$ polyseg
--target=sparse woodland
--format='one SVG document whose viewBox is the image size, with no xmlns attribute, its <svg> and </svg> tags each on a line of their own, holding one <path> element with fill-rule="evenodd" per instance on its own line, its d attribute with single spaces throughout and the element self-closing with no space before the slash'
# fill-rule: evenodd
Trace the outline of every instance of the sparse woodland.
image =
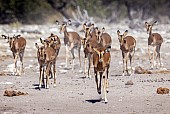
<svg viewBox="0 0 170 114">
<path fill-rule="evenodd" d="M 53 23 L 56 18 L 61 19 L 65 18 L 66 19 L 72 18 L 76 19 L 74 14 L 79 10 L 83 13 L 88 13 L 88 17 L 92 17 L 97 21 L 99 21 L 104 20 L 108 22 L 116 22 L 125 18 L 126 18 L 132 21 L 136 19 L 143 20 L 150 18 L 154 18 L 161 22 L 162 23 L 169 23 L 170 11 L 169 13 L 170 7 L 170 1 L 168 0 L 137 0 L 139 1 L 133 0 L 68 0 L 15 0 L 0 0 L 0 23 L 2 24 L 6 24 L 18 22 L 22 24 L 38 24 Z M 79 15 L 78 18 L 81 18 L 81 15 Z"/>
</svg>

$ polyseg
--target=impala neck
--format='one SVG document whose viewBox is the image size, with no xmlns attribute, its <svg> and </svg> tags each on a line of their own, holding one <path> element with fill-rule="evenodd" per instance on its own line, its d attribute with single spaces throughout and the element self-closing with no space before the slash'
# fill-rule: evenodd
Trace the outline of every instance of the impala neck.
<svg viewBox="0 0 170 114">
<path fill-rule="evenodd" d="M 149 36 L 153 35 L 152 34 L 152 28 L 149 32 Z"/>
<path fill-rule="evenodd" d="M 65 36 L 68 36 L 68 33 L 66 28 L 65 26 L 64 35 Z M 65 37 L 65 38 L 66 38 L 67 37 Z"/>
</svg>

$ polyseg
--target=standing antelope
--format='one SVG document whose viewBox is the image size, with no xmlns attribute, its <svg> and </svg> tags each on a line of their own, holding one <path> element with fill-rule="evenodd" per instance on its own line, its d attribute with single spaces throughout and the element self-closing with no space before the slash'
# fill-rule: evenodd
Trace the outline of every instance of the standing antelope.
<svg viewBox="0 0 170 114">
<path fill-rule="evenodd" d="M 97 47 L 98 45 L 96 34 L 96 31 L 92 29 L 94 29 L 94 24 L 90 25 L 92 26 L 88 26 L 85 24 L 83 24 L 83 28 L 85 33 L 85 37 L 82 42 L 84 50 L 84 55 L 85 53 L 84 60 L 84 73 L 85 77 L 87 77 L 91 78 L 91 69 L 93 57 L 93 55 L 92 57 L 93 51 L 91 47 Z M 86 62 L 88 58 L 88 73 L 86 76 Z"/>
<path fill-rule="evenodd" d="M 103 46 L 107 48 L 111 48 L 111 45 L 112 41 L 111 36 L 107 33 L 103 33 L 105 32 L 105 28 L 103 26 L 102 30 L 97 29 L 99 28 L 94 29 L 96 30 L 96 34 L 98 42 L 102 44 Z"/>
<path fill-rule="evenodd" d="M 48 47 L 52 47 L 54 49 L 56 53 L 56 58 L 58 56 L 61 45 L 60 39 L 56 34 L 55 36 L 52 32 L 51 34 L 47 39 L 43 40 L 40 38 L 41 43 L 43 44 L 45 48 Z M 53 75 L 51 69 L 50 70 L 51 77 L 49 78 L 53 78 Z M 53 67 L 54 67 L 54 66 L 53 65 Z"/>
<path fill-rule="evenodd" d="M 105 103 L 107 103 L 106 91 L 107 93 L 109 92 L 108 88 L 109 84 L 108 80 L 109 78 L 109 70 L 111 58 L 110 52 L 106 49 L 108 48 L 102 47 L 96 47 L 98 48 L 93 48 L 94 52 L 93 55 L 93 59 L 94 71 L 96 84 L 97 88 L 98 94 L 101 94 L 101 85 L 103 81 L 103 85 L 104 97 Z M 98 81 L 98 72 L 100 76 L 100 81 Z"/>
<path fill-rule="evenodd" d="M 41 43 L 46 47 L 52 47 L 56 52 L 56 56 L 58 56 L 61 45 L 60 39 L 56 34 L 55 36 L 52 32 L 51 34 L 47 39 L 43 40 L 40 38 Z"/>
<path fill-rule="evenodd" d="M 81 60 L 80 56 L 81 42 L 81 38 L 77 32 L 68 32 L 67 30 L 67 26 L 66 28 L 67 24 L 62 24 L 60 29 L 60 33 L 62 33 L 63 31 L 64 35 L 64 43 L 66 47 L 66 68 L 68 64 L 69 52 L 70 51 L 72 55 L 72 69 L 74 69 L 74 61 L 75 57 L 74 53 L 74 49 L 77 49 L 78 51 L 78 53 L 80 65 L 81 68 Z"/>
<path fill-rule="evenodd" d="M 19 35 L 11 37 L 3 35 L 1 36 L 4 37 L 6 39 L 8 39 L 8 42 L 13 55 L 14 60 L 14 64 L 15 64 L 13 73 L 14 75 L 18 75 L 17 70 L 17 62 L 18 56 L 19 56 L 21 64 L 20 67 L 19 75 L 21 75 L 22 72 L 24 72 L 23 69 L 23 61 L 24 53 L 26 45 L 26 41 L 25 38 L 21 37 L 21 35 Z"/>
<path fill-rule="evenodd" d="M 160 51 L 161 46 L 163 41 L 163 39 L 159 33 L 152 33 L 152 28 L 154 24 L 158 22 L 156 20 L 154 23 L 150 24 L 147 23 L 149 22 L 145 22 L 146 27 L 147 31 L 148 35 L 149 33 L 148 44 L 148 50 L 149 58 L 151 66 L 151 68 L 153 68 L 155 59 L 155 55 L 156 53 L 157 64 L 158 66 L 158 60 L 159 62 L 159 67 L 161 67 Z M 153 48 L 153 53 L 151 58 L 150 50 L 152 46 Z"/>
<path fill-rule="evenodd" d="M 124 71 L 126 71 L 128 75 L 129 75 L 133 74 L 132 73 L 132 65 L 131 67 L 132 58 L 134 58 L 135 49 L 136 45 L 136 40 L 131 36 L 126 36 L 128 32 L 128 30 L 125 31 L 123 35 L 120 35 L 120 31 L 118 29 L 117 33 L 119 42 L 120 42 L 120 48 L 122 51 L 123 65 L 123 74 L 122 74 L 124 77 Z M 129 74 L 129 73 L 128 69 L 127 64 L 129 58 L 130 60 L 131 74 Z"/>
<path fill-rule="evenodd" d="M 55 76 L 56 72 L 56 68 L 55 70 L 56 64 L 56 54 L 55 50 L 51 47 L 46 47 L 42 46 L 44 47 L 39 47 L 37 43 L 35 43 L 36 48 L 38 49 L 37 52 L 37 56 L 40 67 L 39 69 L 40 71 L 39 84 L 39 88 L 41 87 L 41 83 L 43 79 L 42 79 L 44 74 L 44 70 L 45 68 L 44 67 L 46 66 L 46 71 L 45 69 L 46 74 L 46 86 L 44 87 L 49 88 L 49 77 L 52 64 L 53 65 L 54 81 L 54 85 L 53 85 L 55 88 L 56 84 L 56 74 Z"/>
</svg>

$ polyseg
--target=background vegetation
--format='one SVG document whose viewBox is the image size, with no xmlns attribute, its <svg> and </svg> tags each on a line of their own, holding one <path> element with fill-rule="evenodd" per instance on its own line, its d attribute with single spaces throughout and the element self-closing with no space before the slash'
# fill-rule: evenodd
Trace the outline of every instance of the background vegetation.
<svg viewBox="0 0 170 114">
<path fill-rule="evenodd" d="M 102 20 L 107 20 L 108 22 L 112 22 L 120 20 L 126 18 L 130 19 L 128 20 L 140 19 L 142 20 L 150 18 L 155 18 L 161 21 L 162 22 L 169 22 L 170 12 L 170 0 L 0 0 L 0 24 L 7 24 L 17 22 L 24 24 L 43 24 L 48 22 L 52 22 L 57 18 L 62 19 L 63 15 L 66 18 L 72 18 L 72 12 L 74 12 L 77 10 L 77 6 L 81 6 L 80 7 L 81 10 L 86 9 L 88 12 L 89 16 L 94 17 L 97 19 Z"/>
</svg>

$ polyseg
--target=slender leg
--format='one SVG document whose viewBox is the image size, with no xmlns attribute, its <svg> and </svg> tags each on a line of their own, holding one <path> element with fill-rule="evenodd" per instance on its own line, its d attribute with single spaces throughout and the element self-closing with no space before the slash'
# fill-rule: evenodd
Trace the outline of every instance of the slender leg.
<svg viewBox="0 0 170 114">
<path fill-rule="evenodd" d="M 150 64 L 151 64 L 151 57 L 150 50 L 151 46 L 149 44 L 148 46 L 148 52 Z"/>
<path fill-rule="evenodd" d="M 103 72 L 99 72 L 100 78 L 99 86 L 98 91 L 99 94 L 101 94 L 101 90 L 102 78 Z"/>
<path fill-rule="evenodd" d="M 125 60 L 124 53 L 122 52 L 123 64 L 123 72 L 122 76 L 124 76 L 125 66 Z"/>
<path fill-rule="evenodd" d="M 91 78 L 91 72 L 92 60 L 92 56 L 93 55 L 89 54 L 88 59 L 89 63 L 88 70 L 88 77 Z"/>
<path fill-rule="evenodd" d="M 54 62 L 53 66 L 54 78 L 54 85 L 52 86 L 56 87 L 56 67 L 55 69 L 56 65 Z"/>
<path fill-rule="evenodd" d="M 65 48 L 66 50 L 66 67 L 68 67 L 68 63 L 69 53 L 68 46 L 67 44 Z"/>
<path fill-rule="evenodd" d="M 107 80 L 105 76 L 103 76 L 104 80 L 103 79 L 104 83 L 103 87 L 104 93 L 104 97 L 105 103 L 109 102 L 107 101 L 106 92 Z"/>
<path fill-rule="evenodd" d="M 51 63 L 47 63 L 46 74 L 46 86 L 47 90 L 49 87 L 49 72 L 51 65 Z"/>
<path fill-rule="evenodd" d="M 79 58 L 80 68 L 81 70 L 81 60 L 80 51 L 81 47 L 79 48 L 78 49 L 78 54 Z"/>
<path fill-rule="evenodd" d="M 44 68 L 40 65 L 39 69 L 40 73 L 39 80 L 39 90 L 41 88 L 42 82 L 42 74 L 43 76 L 42 68 Z"/>
<path fill-rule="evenodd" d="M 127 62 L 128 64 L 129 53 L 130 52 L 126 53 L 125 62 L 126 66 L 125 70 L 126 68 L 127 75 L 130 75 L 128 70 L 128 66 Z"/>
<path fill-rule="evenodd" d="M 84 58 L 84 76 L 87 77 L 86 74 L 86 68 L 87 58 Z"/>
<path fill-rule="evenodd" d="M 132 56 L 133 55 L 129 54 L 130 64 L 130 75 L 132 75 Z"/>
<path fill-rule="evenodd" d="M 74 63 L 75 57 L 74 52 L 74 48 L 71 49 L 72 59 L 72 70 L 74 70 Z"/>
<path fill-rule="evenodd" d="M 98 85 L 98 78 L 96 69 L 94 68 L 95 79 L 96 83 L 97 91 L 99 94 L 98 90 L 99 86 Z"/>
<path fill-rule="evenodd" d="M 42 78 L 42 82 L 45 88 L 45 82 L 44 79 L 45 81 L 44 74 L 45 76 L 44 72 L 45 74 L 45 69 L 43 65 L 42 69 L 43 67 Z"/>
<path fill-rule="evenodd" d="M 158 67 L 161 68 L 161 64 L 160 51 L 160 47 L 162 46 L 158 45 L 156 49 L 157 57 L 156 55 L 157 63 L 157 69 Z"/>
<path fill-rule="evenodd" d="M 19 53 L 20 62 L 21 62 L 19 75 L 21 75 L 22 72 L 23 74 L 23 53 Z"/>
<path fill-rule="evenodd" d="M 109 65 L 108 65 L 106 73 L 106 91 L 108 94 L 109 90 Z"/>
<path fill-rule="evenodd" d="M 153 52 L 152 65 L 152 69 L 155 65 L 155 60 L 156 50 L 156 46 L 154 46 L 153 48 Z"/>
<path fill-rule="evenodd" d="M 20 54 L 16 53 L 14 61 L 14 65 L 15 65 L 13 74 L 17 75 L 15 74 L 17 74 L 17 63 L 18 55 Z"/>
</svg>

